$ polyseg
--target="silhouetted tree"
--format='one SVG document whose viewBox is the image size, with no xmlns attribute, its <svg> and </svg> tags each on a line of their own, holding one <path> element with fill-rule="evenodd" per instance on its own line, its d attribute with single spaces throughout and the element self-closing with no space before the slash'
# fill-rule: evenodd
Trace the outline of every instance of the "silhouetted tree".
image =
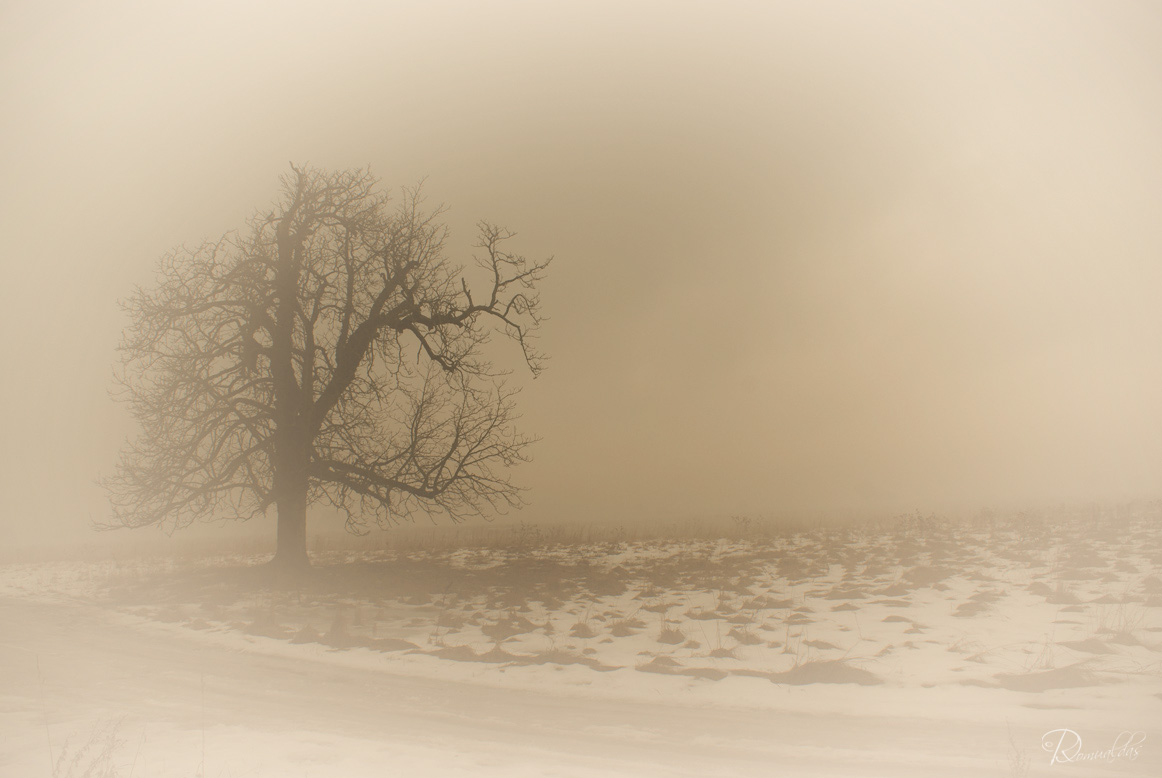
<svg viewBox="0 0 1162 778">
<path fill-rule="evenodd" d="M 247 518 L 277 508 L 277 564 L 305 566 L 307 506 L 325 500 L 345 513 L 348 528 L 359 532 L 373 522 L 385 525 L 419 512 L 446 514 L 453 519 L 521 504 L 520 490 L 511 482 L 507 468 L 524 460 L 531 440 L 514 430 L 514 394 L 485 352 L 490 333 L 498 330 L 515 340 L 534 376 L 544 365 L 532 339 L 541 320 L 535 287 L 551 260 L 529 262 L 504 250 L 511 233 L 487 223 L 479 224 L 478 285 L 445 256 L 441 211 L 423 211 L 418 189 L 406 191 L 398 204 L 377 190 L 378 181 L 365 171 L 331 173 L 291 166 L 275 212 L 252 218 L 247 231 L 163 257 L 155 289 L 138 289 L 123 305 L 133 321 L 124 336 L 119 384 L 144 433 L 127 448 L 114 475 L 108 479 L 115 526 L 163 525 L 170 529 L 208 518 Z"/>
</svg>

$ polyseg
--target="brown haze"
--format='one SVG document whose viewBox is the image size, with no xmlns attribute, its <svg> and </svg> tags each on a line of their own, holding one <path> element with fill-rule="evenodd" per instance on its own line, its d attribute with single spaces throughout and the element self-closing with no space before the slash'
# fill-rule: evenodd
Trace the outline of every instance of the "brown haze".
<svg viewBox="0 0 1162 778">
<path fill-rule="evenodd" d="M 368 165 L 392 187 L 425 179 L 430 199 L 449 204 L 454 249 L 466 258 L 477 218 L 514 228 L 522 254 L 557 257 L 543 291 L 549 370 L 523 394 L 524 428 L 544 438 L 518 478 L 531 488 L 527 521 L 650 519 L 734 514 L 858 514 L 1158 496 L 1162 469 L 1162 90 L 1162 12 L 1156 3 L 453 3 L 301 5 L 286 3 L 36 3 L 17 0 L 0 9 L 0 113 L 3 357 L 0 516 L 5 539 L 34 544 L 81 531 L 107 509 L 95 479 L 108 472 L 131 425 L 107 393 L 123 318 L 117 304 L 171 246 L 219 235 L 277 196 L 277 178 L 292 160 L 332 169 Z"/>
</svg>

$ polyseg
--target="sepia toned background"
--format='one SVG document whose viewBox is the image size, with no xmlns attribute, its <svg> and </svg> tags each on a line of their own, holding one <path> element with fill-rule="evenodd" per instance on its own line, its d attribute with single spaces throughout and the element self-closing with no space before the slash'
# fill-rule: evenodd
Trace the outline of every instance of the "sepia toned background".
<svg viewBox="0 0 1162 778">
<path fill-rule="evenodd" d="M 517 478 L 531 489 L 528 521 L 626 521 L 742 514 L 821 516 L 980 509 L 1157 496 L 1162 465 L 1162 226 L 1157 207 L 1162 200 L 1162 11 L 1155 3 L 334 3 L 37 3 L 14 0 L 0 7 L 0 308 L 3 348 L 0 532 L 15 546 L 82 536 L 107 507 L 95 480 L 109 472 L 132 425 L 108 395 L 123 317 L 116 304 L 176 245 L 218 236 L 272 201 L 289 161 L 334 168 L 368 166 L 391 187 L 425 181 L 431 203 L 447 202 L 452 250 L 468 261 L 476 219 L 490 219 L 517 231 L 516 248 L 530 257 L 557 256 L 543 293 L 550 367 L 522 396 L 523 428 L 544 438 Z"/>
</svg>

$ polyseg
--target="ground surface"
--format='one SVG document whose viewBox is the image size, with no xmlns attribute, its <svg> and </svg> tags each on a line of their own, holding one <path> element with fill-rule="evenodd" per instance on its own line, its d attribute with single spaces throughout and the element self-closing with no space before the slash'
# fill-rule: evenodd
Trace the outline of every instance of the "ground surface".
<svg viewBox="0 0 1162 778">
<path fill-rule="evenodd" d="M 829 530 L 716 540 L 618 540 L 565 544 L 524 537 L 516 546 L 325 554 L 307 579 L 276 582 L 237 559 L 7 565 L 0 580 L 0 776 L 80 776 L 95 764 L 118 776 L 606 775 L 1003 776 L 1072 774 L 1089 776 L 1162 774 L 1162 547 L 1156 522 L 1139 518 L 1118 522 L 907 524 L 883 530 Z M 1084 742 L 1076 761 L 1050 765 L 1056 743 L 1067 756 L 1073 731 Z M 1099 756 L 1128 737 L 1135 747 Z"/>
</svg>

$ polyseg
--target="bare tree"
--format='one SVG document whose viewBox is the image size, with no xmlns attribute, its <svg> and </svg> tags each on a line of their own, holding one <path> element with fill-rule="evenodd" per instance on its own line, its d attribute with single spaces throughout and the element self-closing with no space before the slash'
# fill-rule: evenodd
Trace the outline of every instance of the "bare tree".
<svg viewBox="0 0 1162 778">
<path fill-rule="evenodd" d="M 138 289 L 124 305 L 133 322 L 124 335 L 118 383 L 144 433 L 126 449 L 114 475 L 108 479 L 115 526 L 162 525 L 170 529 L 208 518 L 247 518 L 277 508 L 277 565 L 306 566 L 306 507 L 324 500 L 343 511 L 349 529 L 360 533 L 372 523 L 387 525 L 421 512 L 462 517 L 521 505 L 521 490 L 510 481 L 509 467 L 525 460 L 530 439 L 514 429 L 514 394 L 488 356 L 489 335 L 496 330 L 515 340 L 534 376 L 544 365 L 533 340 L 541 318 L 535 286 L 551 261 L 531 262 L 504 250 L 511 233 L 488 223 L 479 224 L 478 288 L 445 256 L 441 211 L 423 211 L 418 187 L 393 204 L 367 171 L 325 172 L 291 166 L 275 211 L 252 218 L 247 232 L 164 256 L 155 289 Z"/>
</svg>

